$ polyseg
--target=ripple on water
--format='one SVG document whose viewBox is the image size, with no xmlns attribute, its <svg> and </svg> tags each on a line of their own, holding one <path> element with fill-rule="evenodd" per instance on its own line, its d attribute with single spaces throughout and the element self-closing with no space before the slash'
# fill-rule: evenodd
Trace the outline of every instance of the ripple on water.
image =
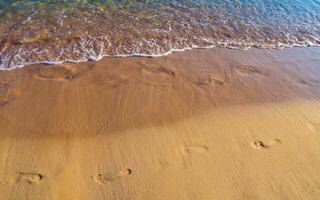
<svg viewBox="0 0 320 200">
<path fill-rule="evenodd" d="M 247 49 L 253 46 L 264 48 L 279 48 L 297 46 L 318 46 L 320 42 L 320 13 L 318 12 L 320 5 L 316 0 L 310 1 L 289 0 L 277 1 L 279 0 L 261 1 L 257 0 L 241 1 L 177 0 L 173 1 L 163 0 L 146 0 L 126 1 L 122 0 L 70 1 L 7 0 L 0 2 L 0 70 L 10 69 L 36 63 L 49 63 L 74 62 L 90 60 L 97 60 L 105 56 L 163 56 L 175 51 L 193 48 L 212 47 L 224 47 L 240 49 Z"/>
</svg>

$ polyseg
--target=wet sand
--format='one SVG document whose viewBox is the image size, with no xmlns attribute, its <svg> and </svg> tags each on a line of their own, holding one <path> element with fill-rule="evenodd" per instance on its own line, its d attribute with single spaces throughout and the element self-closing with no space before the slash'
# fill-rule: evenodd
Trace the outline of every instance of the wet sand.
<svg viewBox="0 0 320 200">
<path fill-rule="evenodd" d="M 104 199 L 203 200 L 222 199 L 248 200 L 293 199 L 319 199 L 320 195 L 320 92 L 320 48 L 296 48 L 280 50 L 253 49 L 242 51 L 219 48 L 186 51 L 159 58 L 106 58 L 100 61 L 75 64 L 67 64 L 45 67 L 38 65 L 0 73 L 0 199 L 25 200 L 63 199 L 72 200 Z"/>
</svg>

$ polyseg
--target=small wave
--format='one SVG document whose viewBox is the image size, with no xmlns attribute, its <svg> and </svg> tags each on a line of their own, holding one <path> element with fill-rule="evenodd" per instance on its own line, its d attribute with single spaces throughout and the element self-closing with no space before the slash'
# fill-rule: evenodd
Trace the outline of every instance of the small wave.
<svg viewBox="0 0 320 200">
<path fill-rule="evenodd" d="M 226 48 L 238 50 L 248 50 L 253 47 L 255 48 L 266 49 L 277 49 L 281 50 L 285 48 L 302 47 L 319 47 L 320 45 L 318 44 L 312 44 L 308 43 L 305 45 L 296 44 L 292 45 L 286 45 L 284 44 L 279 46 L 279 45 L 271 47 L 267 46 L 255 46 L 255 45 L 248 47 L 244 48 L 240 48 L 240 46 L 236 46 L 232 45 L 231 46 L 220 44 L 222 45 L 214 45 L 199 47 L 201 46 L 195 46 L 178 49 L 171 49 L 165 52 L 156 54 L 132 53 L 134 54 L 119 54 L 111 55 L 105 54 L 97 56 L 95 55 L 83 55 L 83 58 L 79 59 L 71 59 L 59 60 L 51 59 L 53 60 L 35 61 L 29 61 L 23 62 L 23 61 L 6 65 L 6 63 L 2 64 L 0 64 L 0 70 L 3 71 L 7 71 L 16 69 L 31 65 L 38 64 L 51 65 L 67 63 L 78 63 L 90 61 L 98 61 L 106 57 L 113 58 L 139 57 L 159 58 L 160 57 L 167 56 L 173 53 L 178 52 L 182 52 L 187 50 L 198 49 L 222 48 Z"/>
</svg>

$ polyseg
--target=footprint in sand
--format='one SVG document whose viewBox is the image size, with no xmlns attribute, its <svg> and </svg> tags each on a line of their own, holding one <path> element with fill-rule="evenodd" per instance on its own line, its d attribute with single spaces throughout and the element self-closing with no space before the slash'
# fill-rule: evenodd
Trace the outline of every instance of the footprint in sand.
<svg viewBox="0 0 320 200">
<path fill-rule="evenodd" d="M 205 145 L 194 145 L 190 146 L 185 146 L 182 148 L 181 149 L 181 153 L 184 155 L 190 155 L 196 153 L 204 153 L 209 151 L 209 148 Z"/>
<path fill-rule="evenodd" d="M 156 68 L 156 71 L 162 74 L 167 75 L 173 77 L 177 76 L 176 75 L 176 74 L 175 70 L 169 68 L 163 67 L 160 67 Z"/>
<path fill-rule="evenodd" d="M 276 144 L 282 143 L 283 142 L 279 139 L 275 138 L 271 140 L 267 143 L 264 142 L 259 140 L 257 141 L 255 141 L 252 143 L 251 144 L 253 147 L 259 150 L 264 150 L 268 149 L 272 146 Z"/>
<path fill-rule="evenodd" d="M 158 170 L 162 170 L 170 167 L 170 163 L 168 161 L 164 160 L 158 160 L 158 162 L 156 164 L 155 169 Z"/>
<path fill-rule="evenodd" d="M 53 65 L 51 66 L 40 66 L 33 70 L 33 73 L 34 77 L 42 80 L 46 80 L 65 81 L 69 81 L 75 78 L 75 68 L 63 65 Z"/>
<path fill-rule="evenodd" d="M 197 84 L 199 86 L 207 86 L 211 85 L 218 86 L 223 86 L 224 84 L 224 82 L 220 80 L 209 77 L 207 78 L 209 79 L 203 80 L 199 80 Z"/>
<path fill-rule="evenodd" d="M 320 81 L 318 80 L 309 80 L 299 79 L 291 81 L 292 82 L 293 82 L 298 85 L 304 87 L 313 86 L 319 83 Z"/>
<path fill-rule="evenodd" d="M 124 169 L 115 174 L 112 173 L 108 174 L 100 174 L 93 176 L 92 175 L 92 179 L 96 182 L 100 184 L 106 184 L 111 183 L 120 179 L 126 176 L 128 176 L 132 174 L 132 170 L 130 169 Z"/>
<path fill-rule="evenodd" d="M 260 150 L 268 149 L 270 147 L 263 142 L 264 141 L 256 141 L 252 143 L 252 146 Z"/>
<path fill-rule="evenodd" d="M 180 149 L 180 151 L 182 159 L 182 165 L 183 169 L 190 168 L 188 167 L 192 166 L 192 158 L 194 154 L 194 156 L 205 153 L 209 151 L 209 148 L 205 145 L 192 145 L 190 146 L 185 146 Z"/>
<path fill-rule="evenodd" d="M 308 121 L 307 125 L 309 129 L 313 132 L 320 132 L 320 123 L 318 123 L 312 122 L 308 120 Z"/>
<path fill-rule="evenodd" d="M 20 172 L 11 178 L 10 182 L 13 183 L 22 183 L 35 184 L 39 183 L 44 180 L 45 176 L 41 174 L 37 173 L 32 173 Z"/>
<path fill-rule="evenodd" d="M 246 76 L 251 76 L 258 75 L 263 77 L 267 77 L 268 75 L 268 73 L 260 69 L 259 69 L 256 67 L 249 65 L 241 65 L 243 66 L 239 66 L 234 68 L 235 72 L 236 72 L 241 75 Z"/>
<path fill-rule="evenodd" d="M 124 84 L 128 83 L 129 80 L 129 76 L 121 74 L 119 75 L 121 76 L 113 77 L 109 77 L 109 80 L 107 82 L 111 88 L 115 88 L 123 84 Z"/>
<path fill-rule="evenodd" d="M 172 67 L 157 67 L 153 66 L 151 67 L 147 66 L 143 66 L 142 69 L 142 73 L 146 74 L 147 75 L 156 75 L 158 74 L 171 77 L 175 77 L 176 75 L 175 69 Z"/>
<path fill-rule="evenodd" d="M 10 93 L 10 84 L 5 82 L 4 83 L 0 83 L 0 106 L 1 106 L 7 103 L 8 101 L 8 100 Z"/>
<path fill-rule="evenodd" d="M 300 85 L 303 86 L 309 86 L 309 83 L 306 81 L 302 79 L 298 79 L 300 80 L 296 80 L 295 82 Z"/>
<path fill-rule="evenodd" d="M 21 89 L 12 87 L 10 81 L 0 81 L 0 106 L 2 106 L 6 104 L 11 101 L 17 97 L 21 95 Z"/>
</svg>

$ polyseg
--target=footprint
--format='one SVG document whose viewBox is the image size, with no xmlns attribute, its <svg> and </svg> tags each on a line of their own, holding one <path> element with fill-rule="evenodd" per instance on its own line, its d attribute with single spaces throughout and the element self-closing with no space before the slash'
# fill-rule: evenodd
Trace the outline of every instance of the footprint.
<svg viewBox="0 0 320 200">
<path fill-rule="evenodd" d="M 111 121 L 110 120 L 106 120 L 102 122 L 101 126 L 96 129 L 96 134 L 100 134 L 102 131 L 110 128 Z"/>
<path fill-rule="evenodd" d="M 312 86 L 316 85 L 320 82 L 317 80 L 310 80 L 299 79 L 291 81 L 292 82 L 293 82 L 303 87 Z"/>
<path fill-rule="evenodd" d="M 46 80 L 65 81 L 69 81 L 75 78 L 75 69 L 67 66 L 61 65 L 53 65 L 51 66 L 41 66 L 35 69 L 33 73 L 34 77 L 42 80 Z"/>
<path fill-rule="evenodd" d="M 310 84 L 308 82 L 302 79 L 298 79 L 300 80 L 296 80 L 295 82 L 300 85 L 304 86 L 308 86 Z"/>
<path fill-rule="evenodd" d="M 174 77 L 175 75 L 176 77 L 176 72 L 173 70 L 168 68 L 162 67 L 158 67 L 160 68 L 156 68 L 156 71 L 166 75 Z"/>
<path fill-rule="evenodd" d="M 261 70 L 256 67 L 248 65 L 241 65 L 243 66 L 239 66 L 233 69 L 235 70 L 235 71 L 240 74 L 246 76 L 250 76 L 259 75 L 265 77 L 269 76 L 268 75 L 266 72 Z"/>
<path fill-rule="evenodd" d="M 164 160 L 158 160 L 158 161 L 155 168 L 157 170 L 162 170 L 166 168 L 169 168 L 170 166 L 169 162 Z"/>
<path fill-rule="evenodd" d="M 122 170 L 120 171 L 116 174 L 99 174 L 95 176 L 92 176 L 92 179 L 96 182 L 100 184 L 106 184 L 111 183 L 118 180 L 123 177 L 128 176 L 132 174 L 132 170 L 127 168 L 127 169 Z"/>
<path fill-rule="evenodd" d="M 277 138 L 274 138 L 269 142 L 270 146 L 277 144 L 281 144 L 283 142 L 281 140 Z"/>
<path fill-rule="evenodd" d="M 12 86 L 10 81 L 0 81 L 0 107 L 15 99 L 21 95 L 22 91 L 20 88 L 16 88 Z"/>
<path fill-rule="evenodd" d="M 110 77 L 109 81 L 108 82 L 109 86 L 113 88 L 117 87 L 128 82 L 129 77 L 126 75 L 121 74 L 119 77 Z"/>
<path fill-rule="evenodd" d="M 274 138 L 272 139 L 267 143 L 264 142 L 259 140 L 252 143 L 250 144 L 255 148 L 261 150 L 269 149 L 272 146 L 277 144 L 281 144 L 282 142 L 281 140 L 277 138 Z"/>
<path fill-rule="evenodd" d="M 320 123 L 315 123 L 308 120 L 308 124 L 307 125 L 310 130 L 314 132 L 320 132 Z"/>
<path fill-rule="evenodd" d="M 260 150 L 268 149 L 270 147 L 263 142 L 264 141 L 256 141 L 252 143 L 252 146 Z"/>
<path fill-rule="evenodd" d="M 144 66 L 140 67 L 142 68 L 142 73 L 143 73 L 147 75 L 154 75 L 161 74 L 167 76 L 175 77 L 176 75 L 175 69 L 170 67 L 164 67 L 148 66 Z"/>
<path fill-rule="evenodd" d="M 205 145 L 192 145 L 190 146 L 185 146 L 180 149 L 180 151 L 182 159 L 182 169 L 186 169 L 192 166 L 192 155 L 197 154 L 201 154 L 205 153 L 209 151 L 209 148 Z"/>
<path fill-rule="evenodd" d="M 37 173 L 30 173 L 20 172 L 18 173 L 14 176 L 12 177 L 11 182 L 16 183 L 21 183 L 25 182 L 29 184 L 33 184 L 40 183 L 45 177 L 44 175 Z"/>
<path fill-rule="evenodd" d="M 199 86 L 210 86 L 208 85 L 223 86 L 224 84 L 224 82 L 220 80 L 214 79 L 210 77 L 206 80 L 199 80 L 197 84 Z"/>
<path fill-rule="evenodd" d="M 1 106 L 7 103 L 8 101 L 8 100 L 10 93 L 10 84 L 8 83 L 0 83 L 0 106 Z"/>
<path fill-rule="evenodd" d="M 205 145 L 194 145 L 192 146 L 186 146 L 181 149 L 181 153 L 185 155 L 189 155 L 195 153 L 204 153 L 209 151 L 209 148 Z"/>
<path fill-rule="evenodd" d="M 0 185 L 8 185 L 8 182 L 4 181 L 5 182 L 0 182 Z"/>
</svg>

